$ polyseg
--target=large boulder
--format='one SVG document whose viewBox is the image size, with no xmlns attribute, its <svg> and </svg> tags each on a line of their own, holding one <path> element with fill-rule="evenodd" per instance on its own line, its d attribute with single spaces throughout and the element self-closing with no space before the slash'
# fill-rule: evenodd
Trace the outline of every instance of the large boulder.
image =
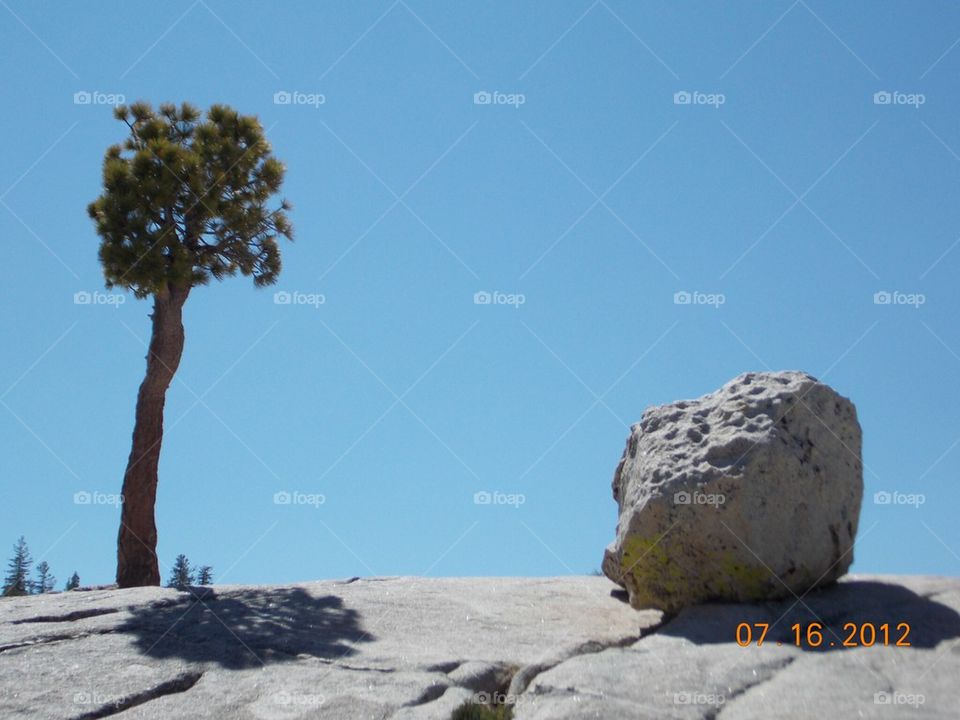
<svg viewBox="0 0 960 720">
<path fill-rule="evenodd" d="M 852 561 L 863 489 L 860 428 L 853 403 L 813 377 L 803 372 L 744 373 L 713 393 L 694 400 L 647 408 L 640 422 L 633 426 L 613 481 L 613 494 L 620 507 L 616 538 L 604 554 L 603 573 L 627 589 L 632 607 L 655 608 L 671 612 L 705 601 L 751 601 L 801 595 L 816 586 L 832 583 L 846 572 Z"/>
</svg>

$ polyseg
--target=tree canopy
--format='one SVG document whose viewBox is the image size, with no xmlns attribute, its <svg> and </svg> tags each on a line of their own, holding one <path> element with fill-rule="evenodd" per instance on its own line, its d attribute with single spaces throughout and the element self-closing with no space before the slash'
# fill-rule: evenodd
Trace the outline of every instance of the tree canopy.
<svg viewBox="0 0 960 720">
<path fill-rule="evenodd" d="M 276 281 L 281 267 L 278 237 L 292 238 L 292 228 L 287 215 L 290 206 L 285 200 L 272 210 L 267 202 L 281 187 L 286 169 L 274 155 L 256 116 L 245 116 L 224 105 L 212 105 L 203 119 L 199 110 L 190 104 L 162 104 L 157 111 L 146 101 L 117 107 L 114 115 L 128 126 L 130 134 L 123 143 L 108 147 L 103 164 L 103 193 L 87 207 L 101 240 L 99 255 L 108 288 L 125 287 L 141 299 L 173 287 L 189 288 L 238 273 L 252 277 L 259 287 Z"/>
</svg>

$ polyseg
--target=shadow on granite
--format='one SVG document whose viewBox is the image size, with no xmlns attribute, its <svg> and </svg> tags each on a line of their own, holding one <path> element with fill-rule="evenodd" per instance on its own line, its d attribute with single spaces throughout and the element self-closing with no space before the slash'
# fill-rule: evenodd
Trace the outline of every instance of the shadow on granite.
<svg viewBox="0 0 960 720">
<path fill-rule="evenodd" d="M 135 635 L 137 648 L 145 655 L 155 658 L 179 658 L 187 661 L 216 663 L 228 669 L 240 669 L 311 656 L 334 661 L 355 654 L 354 645 L 375 639 L 361 627 L 359 612 L 345 606 L 341 598 L 331 595 L 315 597 L 301 587 L 217 591 L 198 587 L 176 598 L 128 608 L 132 615 L 117 627 L 116 632 Z"/>
</svg>

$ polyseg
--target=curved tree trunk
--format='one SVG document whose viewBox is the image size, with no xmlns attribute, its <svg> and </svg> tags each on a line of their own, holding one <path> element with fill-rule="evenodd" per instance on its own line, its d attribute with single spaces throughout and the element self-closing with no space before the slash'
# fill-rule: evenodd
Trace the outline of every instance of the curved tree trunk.
<svg viewBox="0 0 960 720">
<path fill-rule="evenodd" d="M 155 295 L 152 319 L 152 331 L 147 358 L 146 374 L 138 393 L 131 450 L 123 482 L 123 499 L 118 544 L 117 585 L 122 588 L 161 584 L 156 552 L 157 533 L 154 515 L 158 477 L 158 468 L 163 432 L 163 415 L 166 391 L 179 365 L 184 345 L 184 331 L 182 321 L 182 309 L 190 290 L 170 288 Z"/>
</svg>

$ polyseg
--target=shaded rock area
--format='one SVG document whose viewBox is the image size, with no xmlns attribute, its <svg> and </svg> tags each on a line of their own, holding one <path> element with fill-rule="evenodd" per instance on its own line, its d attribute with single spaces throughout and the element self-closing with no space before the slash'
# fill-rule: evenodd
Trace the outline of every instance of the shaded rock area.
<svg viewBox="0 0 960 720">
<path fill-rule="evenodd" d="M 709 600 L 742 601 L 782 598 L 836 581 L 851 565 L 863 491 L 860 428 L 853 403 L 808 374 L 792 372 L 744 373 L 715 392 L 696 399 L 649 408 L 632 430 L 613 480 L 613 495 L 619 507 L 616 538 L 604 553 L 603 573 L 626 588 L 635 608 L 655 608 L 672 612 Z"/>
<path fill-rule="evenodd" d="M 955 717 L 960 693 L 960 579 L 918 577 L 848 577 L 831 587 L 772 603 L 696 605 L 668 619 L 658 611 L 635 611 L 607 578 L 574 576 L 561 578 L 372 578 L 278 586 L 219 586 L 186 592 L 157 588 L 85 591 L 0 600 L 0 717 L 83 720 L 115 716 L 126 719 L 209 718 L 269 719 L 304 718 L 448 718 L 463 702 L 510 702 L 514 718 L 686 718 Z M 842 647 L 847 624 L 909 623 L 908 646 L 892 646 L 902 633 L 891 630 L 889 645 Z M 736 642 L 737 626 L 751 625 L 751 643 L 743 648 Z M 806 628 L 818 621 L 823 642 L 811 648 Z M 802 646 L 795 646 L 793 624 L 802 626 Z M 758 648 L 759 626 L 769 625 L 763 645 Z"/>
</svg>

